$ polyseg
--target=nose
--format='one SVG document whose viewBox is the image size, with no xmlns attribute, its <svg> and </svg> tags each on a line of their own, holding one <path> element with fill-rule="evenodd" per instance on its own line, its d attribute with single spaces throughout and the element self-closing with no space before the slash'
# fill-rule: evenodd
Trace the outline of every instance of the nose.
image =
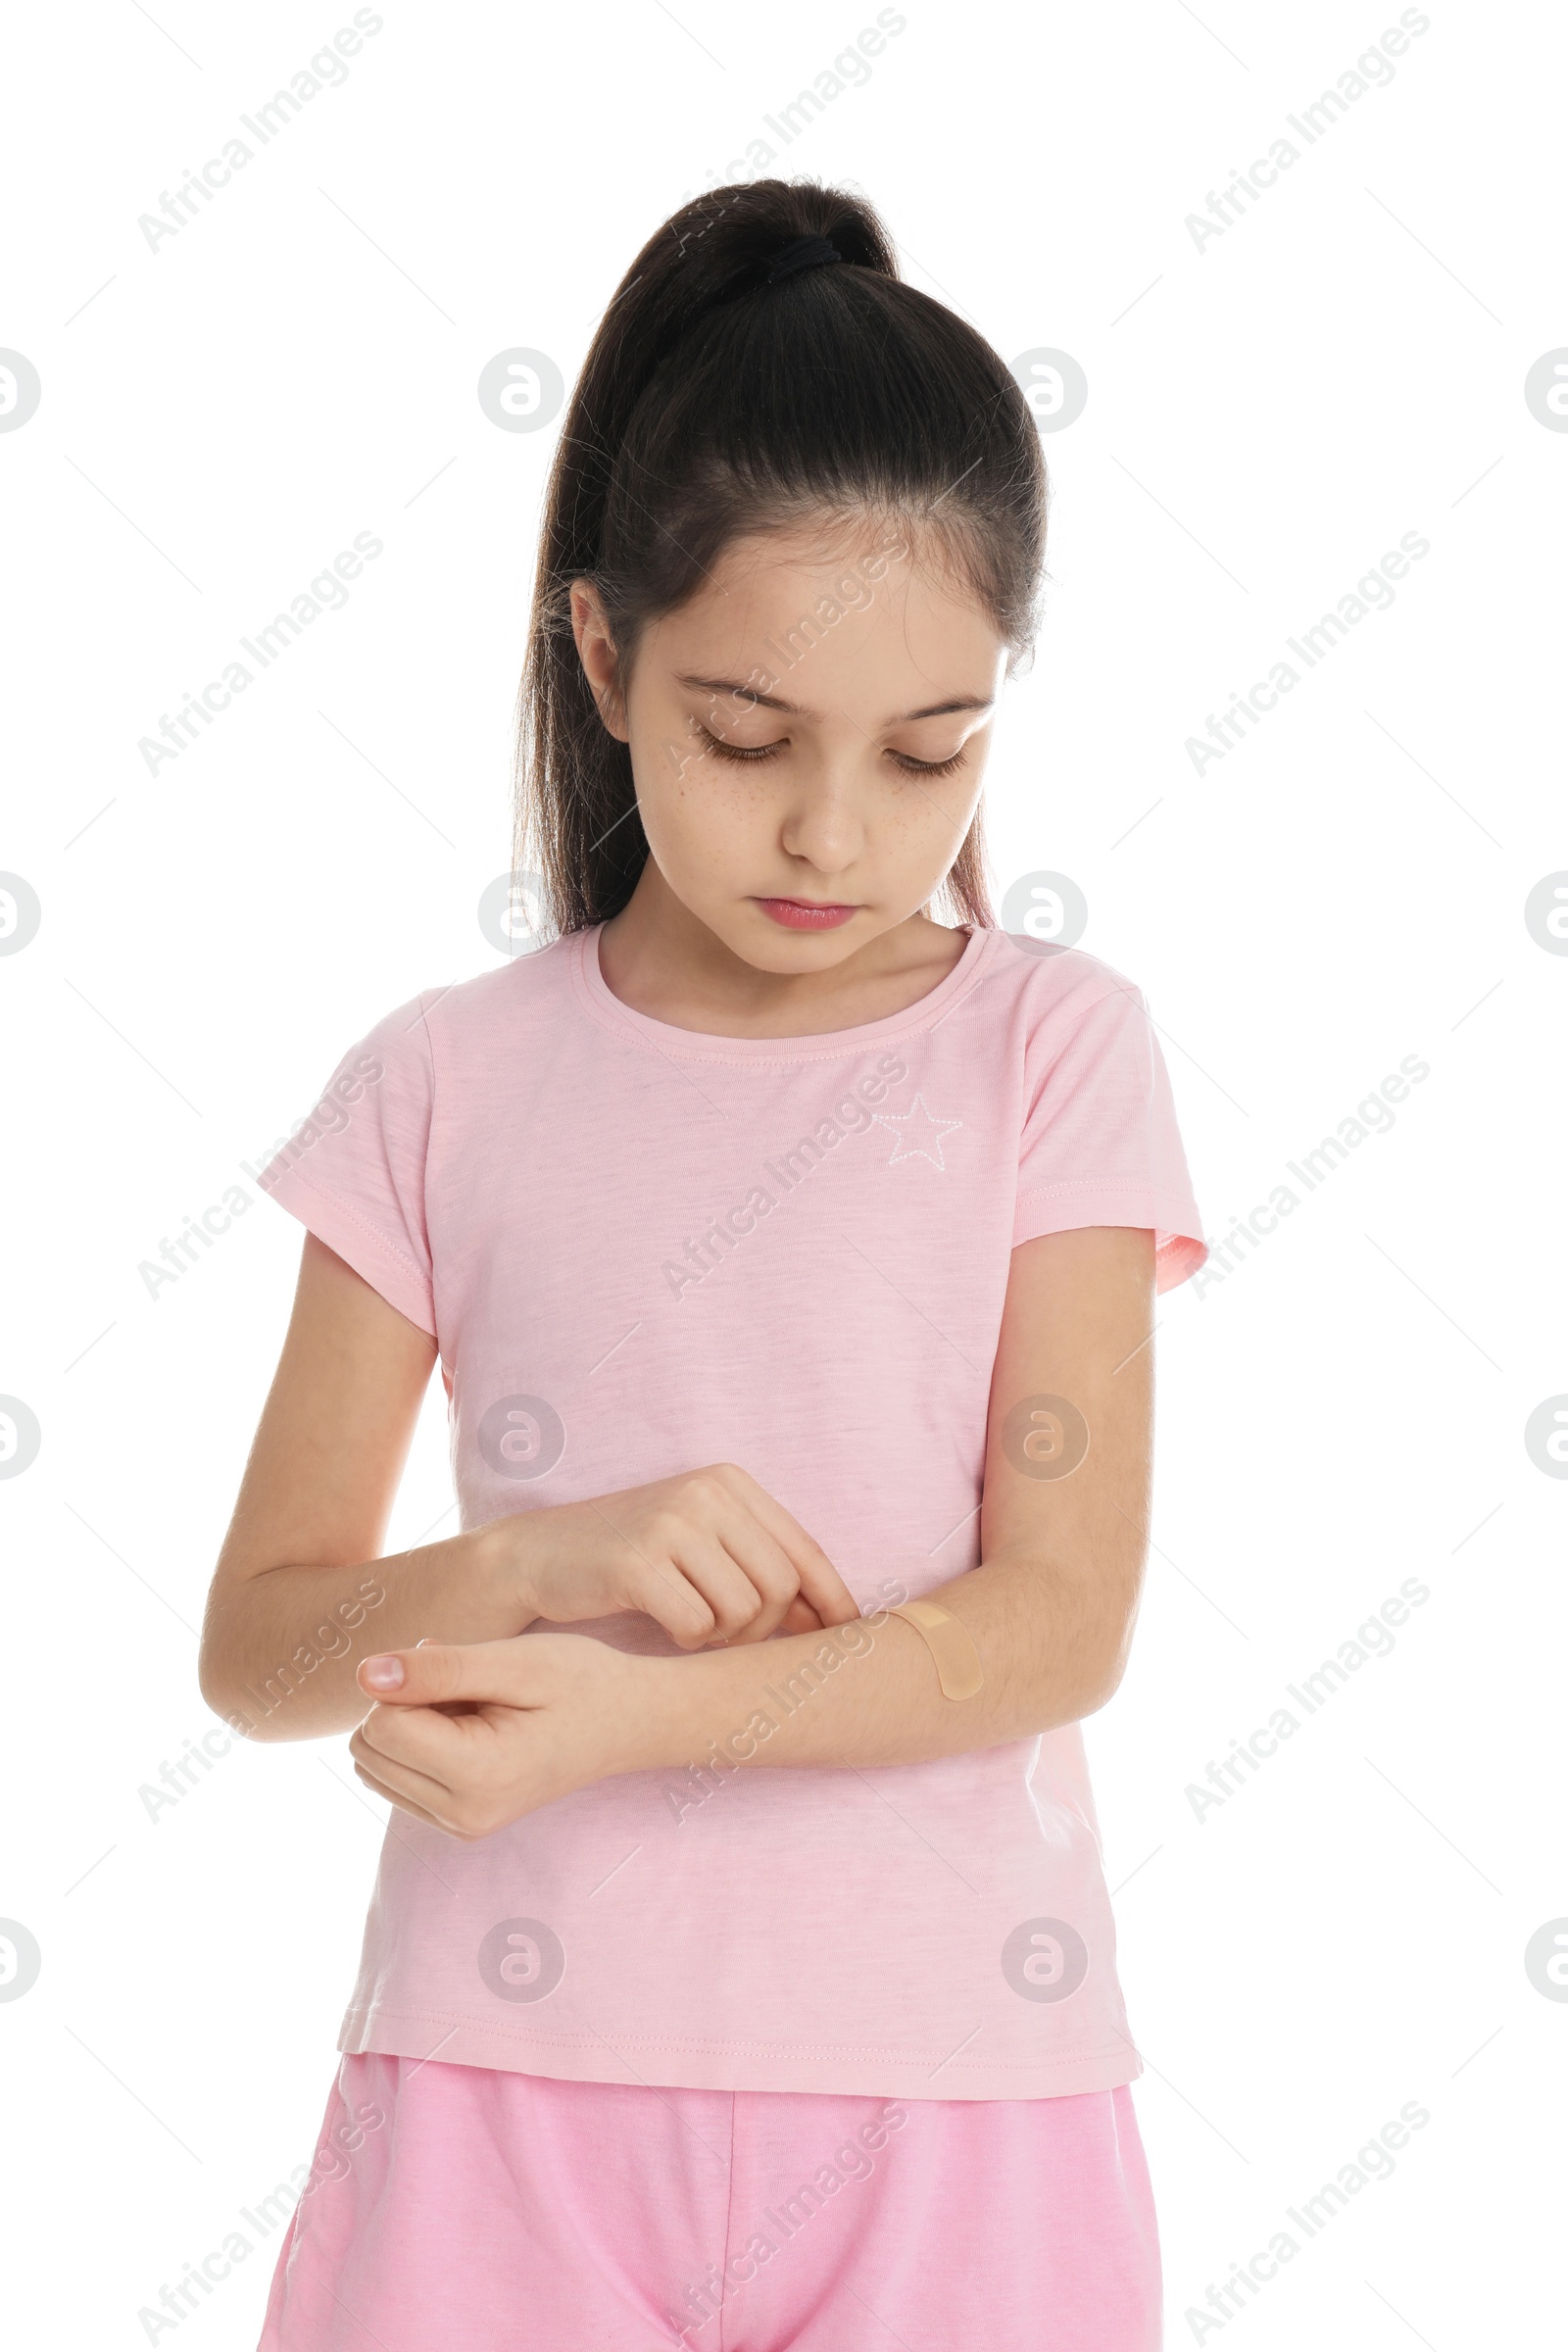
<svg viewBox="0 0 1568 2352">
<path fill-rule="evenodd" d="M 865 823 L 850 781 L 827 761 L 803 781 L 781 821 L 780 840 L 790 858 L 806 861 L 823 878 L 843 874 L 864 853 Z"/>
</svg>

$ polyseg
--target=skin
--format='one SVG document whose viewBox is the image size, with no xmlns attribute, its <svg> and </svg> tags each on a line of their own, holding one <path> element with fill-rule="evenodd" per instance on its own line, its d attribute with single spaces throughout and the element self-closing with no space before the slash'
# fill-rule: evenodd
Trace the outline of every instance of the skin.
<svg viewBox="0 0 1568 2352">
<path fill-rule="evenodd" d="M 293 1315 L 211 1592 L 200 1669 L 208 1702 L 256 1739 L 293 1739 L 348 1730 L 359 1777 L 397 1806 L 462 1838 L 481 1837 L 572 1789 L 621 1771 L 681 1768 L 717 1750 L 738 1768 L 906 1763 L 999 1744 L 1078 1720 L 1106 1702 L 1124 1670 L 1144 1566 L 1151 1443 L 1153 1235 L 1103 1226 L 1041 1237 L 1014 1250 L 994 1377 L 977 1567 L 928 1594 L 968 1629 L 985 1679 L 972 1698 L 947 1699 L 922 1635 L 894 1615 L 861 1619 L 833 1562 L 742 1464 L 700 1465 L 648 1488 L 516 1514 L 445 1542 L 377 1557 L 436 1347 L 315 1237 L 307 1236 Z M 601 970 L 612 991 L 634 1009 L 681 1028 L 745 1038 L 821 1034 L 892 1016 L 931 993 L 961 955 L 965 937 L 925 914 L 973 817 L 1007 653 L 989 617 L 933 542 L 919 548 L 866 518 L 737 542 L 687 605 L 649 627 L 624 663 L 589 582 L 571 589 L 576 644 L 607 726 L 628 744 L 651 858 L 628 906 L 601 934 Z M 1039 1394 L 1070 1397 L 1090 1426 L 1088 1456 L 1068 1478 L 1038 1480 L 1016 1470 L 998 1436 L 1013 1402 Z M 557 1628 L 628 1608 L 654 1616 L 685 1655 L 642 1658 Z M 853 906 L 840 929 L 782 929 L 764 909 L 770 898 Z M 810 1665 L 810 1698 L 762 1734 L 763 1685 L 779 1689 Z M 842 613 L 788 666 L 777 650 L 826 596 Z"/>
</svg>

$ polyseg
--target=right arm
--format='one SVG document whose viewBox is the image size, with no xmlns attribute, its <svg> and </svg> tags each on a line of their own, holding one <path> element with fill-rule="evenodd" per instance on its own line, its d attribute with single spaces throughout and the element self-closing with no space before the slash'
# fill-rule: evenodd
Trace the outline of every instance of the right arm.
<svg viewBox="0 0 1568 2352">
<path fill-rule="evenodd" d="M 209 1596 L 199 1666 L 202 1696 L 237 1730 L 263 1741 L 323 1737 L 358 1725 L 369 1705 L 355 1677 L 361 1657 L 431 1641 L 466 1644 L 515 1636 L 540 1619 L 564 1624 L 633 1609 L 651 1615 L 684 1650 L 846 1622 L 858 1612 L 835 1568 L 790 1514 L 743 1472 L 723 1465 L 599 1499 L 535 1509 L 394 1556 L 377 1555 L 437 1350 L 433 1339 L 397 1310 L 313 1234 L 307 1234 L 293 1314 Z"/>
</svg>

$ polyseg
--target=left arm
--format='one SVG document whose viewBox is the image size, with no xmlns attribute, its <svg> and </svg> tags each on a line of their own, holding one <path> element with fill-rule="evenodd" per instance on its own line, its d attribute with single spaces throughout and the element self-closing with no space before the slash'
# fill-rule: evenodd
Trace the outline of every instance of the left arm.
<svg viewBox="0 0 1568 2352">
<path fill-rule="evenodd" d="M 361 1668 L 362 1689 L 379 1699 L 351 1742 L 360 1776 L 398 1805 L 461 1837 L 480 1837 L 576 1788 L 616 1773 L 722 1759 L 739 1767 L 894 1765 L 998 1745 L 1083 1718 L 1111 1697 L 1125 1666 L 1143 1570 L 1150 1487 L 1153 1235 L 1129 1228 L 1089 1228 L 1042 1237 L 1014 1249 L 993 1381 L 981 1519 L 981 1564 L 928 1594 L 969 1631 L 985 1680 L 971 1698 L 946 1698 L 927 1642 L 905 1619 L 878 1614 L 830 1629 L 671 1659 L 632 1656 L 579 1636 L 552 1635 L 397 1652 L 402 1684 L 377 1688 L 374 1659 Z"/>
</svg>

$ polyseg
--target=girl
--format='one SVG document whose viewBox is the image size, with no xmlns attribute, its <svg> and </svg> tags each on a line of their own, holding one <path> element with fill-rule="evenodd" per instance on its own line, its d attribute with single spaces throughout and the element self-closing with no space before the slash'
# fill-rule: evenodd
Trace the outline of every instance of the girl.
<svg viewBox="0 0 1568 2352">
<path fill-rule="evenodd" d="M 1001 686 L 1029 642 L 1042 567 L 1046 483 L 1035 423 L 1009 370 L 970 326 L 899 279 L 890 238 L 861 200 L 826 187 L 761 180 L 694 199 L 647 243 L 607 310 L 564 422 L 550 488 L 524 693 L 523 854 L 540 863 L 555 938 L 539 952 L 393 1010 L 357 1046 L 265 1181 L 308 1228 L 294 1315 L 213 1588 L 201 1670 L 208 1701 L 263 1740 L 349 1731 L 359 1777 L 393 1807 L 320 2145 L 272 2283 L 266 2352 L 550 2351 L 880 2352 L 1146 2352 L 1159 2340 L 1159 2262 L 1079 1720 L 1115 1690 L 1131 1638 L 1148 1516 L 1152 1298 L 1203 1255 L 1162 1061 L 1139 992 L 1095 958 L 993 927 L 976 810 Z M 464 1532 L 376 1558 L 422 1391 L 440 1361 Z"/>
</svg>

